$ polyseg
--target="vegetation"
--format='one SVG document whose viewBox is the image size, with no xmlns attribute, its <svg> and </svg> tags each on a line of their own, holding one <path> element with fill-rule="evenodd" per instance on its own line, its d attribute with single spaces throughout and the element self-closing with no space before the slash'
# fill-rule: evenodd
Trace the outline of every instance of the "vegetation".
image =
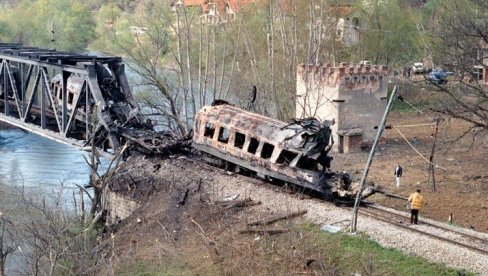
<svg viewBox="0 0 488 276">
<path fill-rule="evenodd" d="M 30 45 L 72 51 L 93 50 L 126 56 L 135 75 L 140 98 L 144 105 L 152 108 L 152 113 L 163 114 L 164 120 L 159 124 L 182 135 L 189 131 L 194 111 L 216 99 L 225 99 L 242 106 L 249 106 L 253 85 L 257 88 L 257 101 L 250 107 L 255 111 L 284 120 L 295 117 L 296 69 L 299 63 L 337 63 L 343 61 L 357 62 L 364 60 L 400 67 L 420 57 L 419 39 L 415 22 L 418 18 L 418 12 L 400 5 L 398 0 L 378 1 L 349 1 L 353 8 L 344 13 L 340 7 L 325 0 L 291 1 L 286 4 L 282 1 L 266 0 L 245 7 L 236 14 L 235 19 L 215 24 L 200 16 L 200 9 L 195 7 L 172 10 L 171 1 L 163 0 L 139 1 L 85 1 L 24 0 L 19 2 L 4 1 L 0 22 L 0 42 L 18 42 Z M 337 32 L 337 21 L 343 16 L 362 19 L 359 30 L 360 43 L 347 47 Z M 16 18 L 26 18 L 18 24 Z"/>
<path fill-rule="evenodd" d="M 372 61 L 375 64 L 385 64 L 396 68 L 410 64 L 417 60 L 420 60 L 422 43 L 421 38 L 421 34 L 417 29 L 416 23 L 418 20 L 419 12 L 404 6 L 398 1 L 370 0 L 372 1 L 359 1 L 359 17 L 365 19 L 361 26 L 361 41 L 355 46 L 356 54 L 359 54 L 359 58 Z"/>
<path fill-rule="evenodd" d="M 258 238 L 235 234 L 230 236 L 225 233 L 215 241 L 216 247 L 192 249 L 194 253 L 188 256 L 182 255 L 180 259 L 187 263 L 177 266 L 167 263 L 165 255 L 150 261 L 146 259 L 135 259 L 127 262 L 117 271 L 117 275 L 168 275 L 249 275 L 258 272 L 263 275 L 296 275 L 301 274 L 324 275 L 352 275 L 356 273 L 363 275 L 473 275 L 465 271 L 448 268 L 444 265 L 431 263 L 420 257 L 406 255 L 397 250 L 384 248 L 364 235 L 354 236 L 342 233 L 335 234 L 327 233 L 312 225 L 293 225 L 287 225 L 293 229 L 287 233 L 269 236 L 263 235 Z M 212 265 L 207 265 L 208 257 L 213 259 Z M 194 245 L 194 241 L 187 240 L 185 244 Z M 192 239 L 199 239 L 197 235 Z"/>
<path fill-rule="evenodd" d="M 95 238 L 98 231 L 92 231 L 86 234 L 80 218 L 74 209 L 65 208 L 61 194 L 62 190 L 52 197 L 41 197 L 36 194 L 13 188 L 7 188 L 2 185 L 1 190 L 2 197 L 0 201 L 0 250 L 2 258 L 0 260 L 0 275 L 59 275 L 82 274 L 93 274 L 99 257 L 100 249 L 95 246 Z M 86 236 L 90 236 L 90 240 L 85 240 Z"/>
<path fill-rule="evenodd" d="M 475 66 L 486 69 L 488 37 L 488 3 L 484 0 L 431 0 L 421 9 L 411 7 L 399 0 L 373 0 L 349 1 L 352 5 L 346 10 L 325 0 L 293 1 L 264 0 L 241 9 L 234 19 L 223 22 L 208 21 L 200 15 L 200 9 L 194 7 L 173 9 L 168 0 L 131 1 L 127 0 L 94 0 L 84 1 L 62 0 L 30 0 L 12 1 L 2 0 L 0 4 L 0 42 L 16 43 L 68 51 L 95 51 L 126 57 L 132 73 L 136 76 L 134 84 L 139 90 L 138 97 L 144 107 L 162 118 L 160 125 L 182 136 L 190 131 L 193 115 L 202 106 L 210 104 L 214 99 L 225 99 L 263 114 L 285 120 L 295 116 L 296 68 L 301 63 L 337 63 L 341 61 L 357 62 L 365 60 L 388 65 L 393 71 L 402 69 L 415 61 L 426 60 L 455 72 L 457 77 L 454 85 L 437 85 L 438 97 L 415 99 L 417 104 L 428 106 L 435 111 L 470 122 L 476 134 L 488 129 L 488 90 L 477 82 L 479 71 L 474 70 Z M 86 248 L 87 241 L 93 243 L 94 233 L 82 234 L 84 227 L 74 215 L 55 208 L 47 208 L 45 202 L 28 199 L 22 194 L 22 209 L 15 208 L 0 215 L 1 247 L 0 270 L 4 271 L 6 259 L 19 247 L 29 246 L 31 255 L 25 257 L 31 264 L 24 269 L 30 274 L 90 273 L 88 264 L 98 255 Z M 300 239 L 294 246 L 310 246 L 301 250 L 315 250 L 327 269 L 342 274 L 357 272 L 368 274 L 455 274 L 455 271 L 412 257 L 406 257 L 393 250 L 384 249 L 369 241 L 342 235 L 326 235 L 313 228 L 303 230 L 315 244 L 306 244 Z M 347 45 L 338 32 L 338 21 L 344 17 L 361 20 L 359 25 L 353 25 L 359 36 L 358 44 Z M 270 239 L 253 248 L 249 260 L 276 249 L 268 248 Z M 17 220 L 15 213 L 21 210 L 37 215 L 37 220 Z M 141 263 L 139 267 L 153 272 L 158 266 Z M 257 88 L 257 101 L 251 103 L 253 85 Z M 399 110 L 410 110 L 409 106 L 399 102 L 395 107 Z M 227 263 L 230 273 L 240 274 L 240 270 Z M 167 273 L 175 274 L 172 267 Z"/>
<path fill-rule="evenodd" d="M 488 2 L 480 0 L 471 0 L 453 1 L 449 0 L 440 3 L 436 16 L 436 24 L 432 24 L 433 57 L 436 64 L 456 73 L 457 80 L 450 86 L 437 85 L 438 92 L 444 96 L 444 100 L 437 105 L 433 109 L 448 116 L 460 119 L 470 123 L 471 127 L 464 134 L 470 133 L 475 135 L 488 130 L 488 90 L 484 84 L 478 82 L 487 66 L 488 50 L 488 31 L 486 27 L 488 23 Z"/>
<path fill-rule="evenodd" d="M 78 1 L 63 0 L 59 1 L 55 0 L 42 0 L 36 1 L 24 0 L 12 5 L 10 8 L 4 8 L 0 10 L 0 27 L 0 37 L 2 42 L 16 42 L 48 48 L 57 48 L 69 51 L 83 51 L 96 35 L 94 30 L 95 23 L 90 12 L 87 7 Z"/>
<path fill-rule="evenodd" d="M 327 234 L 322 232 L 314 226 L 308 229 L 313 237 L 317 239 L 317 248 L 322 248 L 327 249 L 331 264 L 333 262 L 339 271 L 339 275 L 343 275 L 358 272 L 362 275 L 459 275 L 460 271 L 447 268 L 443 265 L 435 264 L 429 262 L 419 257 L 405 255 L 399 251 L 394 249 L 383 248 L 377 243 L 371 240 L 366 236 L 362 236 L 356 237 L 345 234 Z"/>
</svg>

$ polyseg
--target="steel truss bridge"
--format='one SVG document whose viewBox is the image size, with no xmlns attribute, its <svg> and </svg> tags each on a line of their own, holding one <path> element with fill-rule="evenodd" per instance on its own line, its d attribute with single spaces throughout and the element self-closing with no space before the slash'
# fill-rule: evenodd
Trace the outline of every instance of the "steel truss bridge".
<svg viewBox="0 0 488 276">
<path fill-rule="evenodd" d="M 8 44 L 0 43 L 0 121 L 19 127 L 33 133 L 70 145 L 89 150 L 92 141 L 103 154 L 112 155 L 121 148 L 124 138 L 118 131 L 120 127 L 140 124 L 137 105 L 134 100 L 125 73 L 125 67 L 120 57 L 110 57 L 70 53 L 24 46 L 20 44 Z"/>
</svg>

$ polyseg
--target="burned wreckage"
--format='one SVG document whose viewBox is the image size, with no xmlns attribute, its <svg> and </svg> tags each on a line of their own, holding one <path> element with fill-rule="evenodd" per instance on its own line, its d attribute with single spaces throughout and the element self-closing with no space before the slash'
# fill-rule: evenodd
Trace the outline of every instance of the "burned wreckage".
<svg viewBox="0 0 488 276">
<path fill-rule="evenodd" d="M 320 122 L 313 118 L 302 120 L 295 120 L 289 124 L 235 107 L 226 103 L 217 105 L 205 106 L 196 114 L 193 127 L 193 135 L 192 146 L 196 149 L 230 163 L 240 169 L 251 171 L 266 179 L 283 181 L 316 193 L 329 200 L 340 201 L 349 201 L 355 198 L 359 187 L 359 183 L 353 183 L 350 177 L 346 174 L 335 173 L 330 170 L 330 163 L 332 159 L 328 154 L 333 145 L 330 126 L 334 123 L 330 121 Z M 366 187 L 360 195 L 364 198 L 374 193 L 373 187 Z"/>
<path fill-rule="evenodd" d="M 162 153 L 179 148 L 181 139 L 167 132 L 155 132 L 151 121 L 143 117 L 133 96 L 125 72 L 125 65 L 120 57 L 80 54 L 26 46 L 18 43 L 0 43 L 0 120 L 48 138 L 84 149 L 91 150 L 92 146 L 98 147 L 100 153 L 112 156 L 128 144 L 130 149 L 134 149 L 149 153 Z M 189 144 L 188 139 L 184 143 Z"/>
<path fill-rule="evenodd" d="M 133 96 L 125 74 L 125 67 L 120 57 L 77 54 L 26 46 L 15 43 L 0 43 L 0 120 L 46 137 L 85 149 L 96 147 L 103 152 L 113 156 L 128 146 L 129 150 L 141 151 L 146 154 L 173 154 L 188 148 L 191 141 L 194 148 L 232 164 L 237 168 L 250 171 L 269 179 L 284 181 L 319 193 L 328 198 L 351 199 L 357 194 L 357 185 L 347 177 L 330 171 L 330 158 L 328 154 L 332 146 L 330 122 L 321 123 L 314 119 L 300 120 L 289 124 L 243 110 L 223 102 L 217 105 L 203 107 L 194 117 L 193 138 L 177 136 L 171 133 L 154 131 L 152 123 L 143 117 Z M 362 195 L 366 196 L 372 192 L 368 187 Z"/>
</svg>

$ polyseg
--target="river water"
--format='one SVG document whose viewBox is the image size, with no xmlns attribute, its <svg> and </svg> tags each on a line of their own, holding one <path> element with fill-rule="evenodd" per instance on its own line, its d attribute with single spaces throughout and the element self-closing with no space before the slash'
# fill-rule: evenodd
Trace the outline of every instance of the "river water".
<svg viewBox="0 0 488 276">
<path fill-rule="evenodd" d="M 20 129 L 0 129 L 0 185 L 15 188 L 24 188 L 39 195 L 51 195 L 63 189 L 64 198 L 72 204 L 73 192 L 75 188 L 78 195 L 79 189 L 76 184 L 84 186 L 89 183 L 90 175 L 90 167 L 86 162 L 83 156 L 89 157 L 87 153 L 83 152 L 76 148 L 50 140 L 41 136 L 26 132 Z"/>
</svg>

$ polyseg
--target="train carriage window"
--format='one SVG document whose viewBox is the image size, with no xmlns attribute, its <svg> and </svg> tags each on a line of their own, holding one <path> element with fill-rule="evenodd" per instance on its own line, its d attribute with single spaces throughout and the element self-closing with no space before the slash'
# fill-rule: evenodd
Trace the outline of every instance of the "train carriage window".
<svg viewBox="0 0 488 276">
<path fill-rule="evenodd" d="M 213 123 L 207 122 L 205 125 L 205 127 L 204 136 L 212 138 L 214 136 L 215 130 L 215 125 Z"/>
<path fill-rule="evenodd" d="M 218 139 L 218 141 L 224 143 L 228 143 L 229 139 L 229 131 L 228 129 L 224 127 L 220 127 Z"/>
<path fill-rule="evenodd" d="M 73 104 L 74 94 L 75 93 L 69 92 L 68 93 L 68 104 Z"/>
<path fill-rule="evenodd" d="M 297 167 L 301 169 L 310 170 L 317 170 L 318 166 L 318 164 L 317 160 L 312 159 L 305 156 L 302 156 L 299 160 L 297 164 Z"/>
<path fill-rule="evenodd" d="M 252 137 L 251 136 L 251 140 L 248 148 L 248 152 L 254 154 L 255 154 L 259 145 L 259 141 L 256 138 Z"/>
<path fill-rule="evenodd" d="M 264 143 L 261 153 L 261 158 L 265 159 L 269 159 L 272 155 L 274 150 L 274 145 L 272 145 L 268 143 Z"/>
<path fill-rule="evenodd" d="M 235 137 L 234 146 L 237 148 L 242 149 L 244 145 L 245 141 L 245 135 L 241 133 L 237 132 L 235 133 Z"/>
<path fill-rule="evenodd" d="M 292 162 L 297 155 L 298 154 L 287 150 L 282 150 L 282 151 L 276 161 L 277 164 L 281 164 L 288 165 Z"/>
</svg>

